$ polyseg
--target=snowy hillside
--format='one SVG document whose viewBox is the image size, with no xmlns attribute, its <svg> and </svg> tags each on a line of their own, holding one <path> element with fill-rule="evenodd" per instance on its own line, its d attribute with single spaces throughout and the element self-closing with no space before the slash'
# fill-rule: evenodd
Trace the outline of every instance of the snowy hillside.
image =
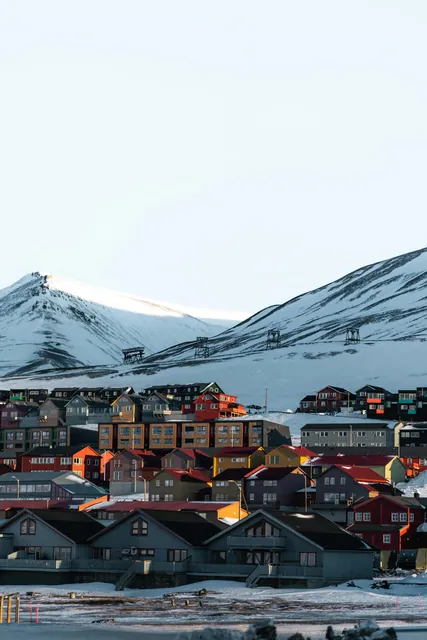
<svg viewBox="0 0 427 640">
<path fill-rule="evenodd" d="M 279 305 L 266 308 L 241 323 L 210 340 L 210 360 L 265 352 L 268 330 L 275 329 L 280 330 L 282 351 L 306 345 L 316 358 L 315 347 L 321 344 L 330 344 L 332 351 L 343 348 L 347 326 L 359 328 L 361 339 L 365 342 L 423 339 L 427 338 L 427 248 L 358 269 L 332 283 Z M 165 352 L 154 356 L 153 361 L 166 360 L 185 361 L 192 357 L 192 347 L 176 345 Z"/>
<path fill-rule="evenodd" d="M 45 370 L 53 368 L 118 363 L 122 358 L 121 349 L 144 345 L 148 354 L 176 343 L 194 339 L 198 336 L 210 336 L 221 330 L 214 312 L 215 325 L 184 313 L 174 305 L 170 307 L 161 303 L 145 300 L 141 298 L 36 273 L 31 273 L 0 292 L 0 372 L 7 375 Z"/>
</svg>

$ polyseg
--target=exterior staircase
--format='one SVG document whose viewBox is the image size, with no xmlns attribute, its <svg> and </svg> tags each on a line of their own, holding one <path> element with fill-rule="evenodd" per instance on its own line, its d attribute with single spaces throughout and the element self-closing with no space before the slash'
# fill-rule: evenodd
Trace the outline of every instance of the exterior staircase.
<svg viewBox="0 0 427 640">
<path fill-rule="evenodd" d="M 262 577 L 267 577 L 271 576 L 276 575 L 277 569 L 275 565 L 270 564 L 262 565 L 261 564 L 256 566 L 246 579 L 246 587 L 250 588 L 255 587 L 258 581 Z"/>
<path fill-rule="evenodd" d="M 120 577 L 115 586 L 115 591 L 119 591 L 123 590 L 140 571 L 140 561 L 134 561 L 128 568 Z"/>
</svg>

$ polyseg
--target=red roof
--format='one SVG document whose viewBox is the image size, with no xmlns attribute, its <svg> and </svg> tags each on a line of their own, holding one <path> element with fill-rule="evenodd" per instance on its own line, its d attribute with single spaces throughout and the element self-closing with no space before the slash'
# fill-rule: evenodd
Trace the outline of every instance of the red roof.
<svg viewBox="0 0 427 640">
<path fill-rule="evenodd" d="M 358 482 L 375 483 L 388 483 L 388 481 L 382 476 L 376 472 L 369 468 L 359 467 L 355 466 L 339 465 L 334 465 L 349 475 Z"/>
<path fill-rule="evenodd" d="M 101 506 L 101 511 L 109 511 L 128 512 L 136 509 L 147 510 L 180 511 L 190 511 L 213 512 L 233 502 L 216 502 L 176 501 L 167 502 L 165 501 L 155 501 L 151 502 L 147 501 L 136 501 L 120 501 L 107 506 Z"/>
<path fill-rule="evenodd" d="M 397 456 L 391 455 L 347 455 L 325 456 L 321 455 L 318 461 L 321 464 L 338 465 L 361 466 L 365 467 L 380 466 L 384 466 Z"/>
<path fill-rule="evenodd" d="M 175 448 L 175 449 L 167 454 L 165 455 L 169 455 L 175 451 L 179 451 L 182 452 L 189 457 L 193 459 L 195 459 L 197 454 L 199 456 L 205 456 L 206 458 L 210 458 L 212 457 L 198 449 L 197 449 Z"/>
<path fill-rule="evenodd" d="M 217 452 L 216 457 L 232 457 L 238 455 L 244 455 L 248 456 L 259 450 L 260 447 L 236 447 L 228 446 L 230 447 L 225 447 L 221 449 Z"/>
<path fill-rule="evenodd" d="M 0 500 L 0 510 L 13 509 L 11 508 L 34 509 L 43 509 L 56 508 L 60 507 L 67 508 L 70 503 L 62 500 L 40 499 L 33 499 L 35 500 L 27 499 L 16 499 L 12 500 Z"/>
</svg>

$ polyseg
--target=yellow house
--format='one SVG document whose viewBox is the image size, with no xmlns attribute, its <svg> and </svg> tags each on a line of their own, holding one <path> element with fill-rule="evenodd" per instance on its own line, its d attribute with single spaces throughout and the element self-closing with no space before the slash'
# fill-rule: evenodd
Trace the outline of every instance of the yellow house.
<svg viewBox="0 0 427 640">
<path fill-rule="evenodd" d="M 281 445 L 268 453 L 265 457 L 265 466 L 270 467 L 298 467 L 311 458 L 317 457 L 316 454 L 302 446 Z"/>
<path fill-rule="evenodd" d="M 218 451 L 213 460 L 213 477 L 226 470 L 227 469 L 234 469 L 243 468 L 252 469 L 264 463 L 265 452 L 262 447 L 229 447 L 225 447 Z"/>
</svg>

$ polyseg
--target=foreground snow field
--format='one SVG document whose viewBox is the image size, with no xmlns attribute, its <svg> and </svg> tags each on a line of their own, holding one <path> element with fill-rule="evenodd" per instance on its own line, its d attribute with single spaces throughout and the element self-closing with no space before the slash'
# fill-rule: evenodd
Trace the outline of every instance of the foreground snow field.
<svg viewBox="0 0 427 640">
<path fill-rule="evenodd" d="M 170 589 L 126 590 L 117 594 L 113 585 L 102 583 L 81 585 L 0 587 L 0 593 L 20 593 L 22 597 L 21 623 L 30 622 L 30 601 L 34 622 L 35 606 L 38 605 L 40 624 L 25 628 L 35 634 L 41 627 L 47 631 L 55 624 L 66 630 L 72 625 L 84 627 L 91 624 L 91 636 L 114 628 L 113 638 L 125 638 L 131 629 L 146 632 L 139 638 L 150 637 L 156 632 L 169 633 L 172 639 L 178 630 L 200 628 L 204 626 L 220 625 L 243 629 L 250 623 L 268 617 L 278 625 L 282 638 L 298 630 L 310 633 L 312 638 L 322 637 L 327 624 L 331 623 L 339 627 L 352 626 L 365 619 L 375 619 L 381 626 L 400 625 L 427 625 L 427 575 L 423 574 L 394 580 L 389 590 L 371 590 L 371 581 L 356 581 L 355 588 L 344 585 L 315 590 L 258 588 L 249 590 L 242 583 L 222 581 L 206 581 Z M 207 596 L 197 595 L 200 589 L 207 589 Z M 115 619 L 99 626 L 93 622 Z M 70 591 L 76 592 L 76 599 L 70 599 Z M 33 592 L 37 595 L 27 596 L 27 592 Z"/>
</svg>

